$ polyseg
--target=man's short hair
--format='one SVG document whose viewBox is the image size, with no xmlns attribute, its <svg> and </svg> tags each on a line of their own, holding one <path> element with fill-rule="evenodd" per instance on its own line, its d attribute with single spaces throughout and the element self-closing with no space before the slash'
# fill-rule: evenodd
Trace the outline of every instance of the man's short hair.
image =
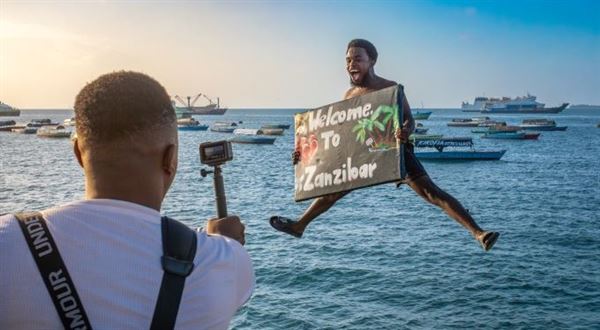
<svg viewBox="0 0 600 330">
<path fill-rule="evenodd" d="M 375 47 L 372 43 L 367 40 L 363 39 L 353 39 L 348 43 L 347 50 L 352 47 L 357 47 L 365 49 L 370 59 L 371 59 L 376 62 L 378 57 L 378 55 L 377 51 Z"/>
<path fill-rule="evenodd" d="M 101 143 L 110 142 L 140 133 L 148 133 L 157 128 L 175 123 L 176 117 L 170 98 L 164 87 L 150 76 L 141 73 L 128 71 L 120 71 L 103 75 L 85 86 L 79 93 L 76 98 L 74 107 L 77 133 L 80 137 L 91 143 Z"/>
</svg>

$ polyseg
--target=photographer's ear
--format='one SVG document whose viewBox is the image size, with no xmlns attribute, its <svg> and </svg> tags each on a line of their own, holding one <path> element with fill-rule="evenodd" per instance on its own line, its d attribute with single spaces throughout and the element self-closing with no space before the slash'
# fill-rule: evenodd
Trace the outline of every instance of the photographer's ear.
<svg viewBox="0 0 600 330">
<path fill-rule="evenodd" d="M 177 154 L 178 150 L 176 144 L 169 144 L 165 149 L 163 153 L 162 167 L 165 174 L 170 176 L 174 176 L 177 169 L 177 161 L 178 163 Z"/>
<path fill-rule="evenodd" d="M 73 150 L 79 164 L 82 168 L 84 167 L 83 165 L 81 152 L 79 147 L 79 143 L 77 138 L 75 135 L 72 139 L 73 145 Z"/>
</svg>

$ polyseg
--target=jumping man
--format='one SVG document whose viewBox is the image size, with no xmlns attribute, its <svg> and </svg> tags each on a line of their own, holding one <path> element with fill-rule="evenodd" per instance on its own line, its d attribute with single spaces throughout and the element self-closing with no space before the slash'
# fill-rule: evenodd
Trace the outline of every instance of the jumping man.
<svg viewBox="0 0 600 330">
<path fill-rule="evenodd" d="M 398 184 L 405 183 L 414 190 L 417 194 L 430 203 L 437 206 L 443 210 L 452 218 L 465 227 L 481 245 L 486 252 L 491 249 L 499 236 L 499 232 L 485 231 L 479 227 L 466 209 L 453 197 L 435 185 L 415 155 L 413 144 L 409 143 L 409 136 L 414 132 L 415 123 L 407 100 L 404 96 L 402 108 L 405 120 L 402 125 L 396 132 L 396 138 L 405 145 L 404 154 L 406 169 L 406 178 Z M 350 78 L 351 88 L 346 91 L 344 99 L 348 99 L 392 86 L 397 86 L 396 82 L 385 79 L 376 75 L 374 71 L 374 66 L 377 60 L 378 54 L 373 44 L 363 39 L 354 39 L 347 45 L 346 60 L 346 68 Z M 313 202 L 297 221 L 285 217 L 275 216 L 270 218 L 270 223 L 275 229 L 291 235 L 295 237 L 300 238 L 311 221 L 327 210 L 349 192 L 339 192 L 317 198 Z M 296 164 L 300 158 L 300 150 L 295 150 L 292 155 L 293 164 Z"/>
</svg>

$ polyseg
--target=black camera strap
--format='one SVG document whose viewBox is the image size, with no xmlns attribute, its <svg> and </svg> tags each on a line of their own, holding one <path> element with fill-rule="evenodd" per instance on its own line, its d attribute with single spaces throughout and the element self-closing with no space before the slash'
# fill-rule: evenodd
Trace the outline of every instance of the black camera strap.
<svg viewBox="0 0 600 330">
<path fill-rule="evenodd" d="M 88 318 L 77 292 L 74 284 L 61 257 L 52 235 L 49 231 L 44 218 L 40 212 L 25 213 L 15 214 L 21 229 L 24 235 L 30 250 L 60 318 L 65 329 L 92 329 Z"/>
<path fill-rule="evenodd" d="M 193 261 L 195 257 L 197 245 L 197 239 L 196 232 L 185 225 L 175 220 L 162 216 L 161 221 L 163 254 L 161 261 L 164 272 L 160 289 L 150 329 L 152 330 L 167 329 L 173 329 L 175 324 L 178 311 L 184 287 L 186 277 L 193 271 L 194 267 Z"/>
<path fill-rule="evenodd" d="M 28 246 L 65 329 L 92 329 L 91 325 L 75 287 L 42 214 L 37 212 L 15 214 Z M 194 269 L 193 261 L 195 257 L 197 246 L 197 239 L 196 232 L 180 222 L 166 217 L 161 217 L 161 223 L 163 254 L 161 261 L 164 272 L 151 326 L 151 330 L 160 329 L 173 329 L 175 324 L 186 278 Z"/>
</svg>

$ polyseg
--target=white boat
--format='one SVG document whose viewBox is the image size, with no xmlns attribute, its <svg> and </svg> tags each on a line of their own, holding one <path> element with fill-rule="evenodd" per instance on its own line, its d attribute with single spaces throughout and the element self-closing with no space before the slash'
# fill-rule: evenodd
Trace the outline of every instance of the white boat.
<svg viewBox="0 0 600 330">
<path fill-rule="evenodd" d="M 32 119 L 29 124 L 34 127 L 51 126 L 55 126 L 59 125 L 59 123 L 53 122 L 49 119 L 45 118 L 46 119 Z"/>
<path fill-rule="evenodd" d="M 500 98 L 476 97 L 473 104 L 469 104 L 468 102 L 462 102 L 461 109 L 465 112 L 473 112 L 490 113 L 494 114 L 499 113 L 520 113 L 524 114 L 539 113 L 557 113 L 563 111 L 569 104 L 564 102 L 561 106 L 549 108 L 545 108 L 545 104 L 536 101 L 536 96 L 528 94 L 526 96 L 516 97 L 517 98 L 504 97 Z"/>
<path fill-rule="evenodd" d="M 52 138 L 70 138 L 72 132 L 68 130 L 62 125 L 57 125 L 55 126 L 44 126 L 40 127 L 37 131 L 37 136 L 41 137 Z"/>
<path fill-rule="evenodd" d="M 237 129 L 233 132 L 235 136 L 228 140 L 233 143 L 254 144 L 273 144 L 276 138 L 271 136 L 265 136 L 261 129 Z"/>
<path fill-rule="evenodd" d="M 183 131 L 204 131 L 208 129 L 210 127 L 207 125 L 203 125 L 193 118 L 189 117 L 191 118 L 177 119 L 178 130 Z"/>
<path fill-rule="evenodd" d="M 265 127 L 264 126 L 259 129 L 263 132 L 264 135 L 283 135 L 284 131 L 284 129 L 283 128 L 279 128 Z"/>
<path fill-rule="evenodd" d="M 456 118 L 451 120 L 451 122 L 447 123 L 447 126 L 452 127 L 476 127 L 481 123 L 482 123 L 487 121 L 491 119 L 488 117 L 475 117 L 471 118 Z"/>
<path fill-rule="evenodd" d="M 19 110 L 8 105 L 0 101 L 0 116 L 20 116 L 20 110 Z"/>
<path fill-rule="evenodd" d="M 72 118 L 65 119 L 63 122 L 64 125 L 67 126 L 75 126 L 76 123 L 75 118 L 76 117 L 70 117 Z"/>
<path fill-rule="evenodd" d="M 11 130 L 11 132 L 21 134 L 36 134 L 38 128 L 30 124 L 32 123 L 30 123 L 25 126 L 14 126 Z"/>
<path fill-rule="evenodd" d="M 522 124 L 518 126 L 524 130 L 547 131 L 565 131 L 567 128 L 567 126 L 557 126 L 555 120 L 541 119 L 527 119 L 522 121 Z"/>
</svg>

